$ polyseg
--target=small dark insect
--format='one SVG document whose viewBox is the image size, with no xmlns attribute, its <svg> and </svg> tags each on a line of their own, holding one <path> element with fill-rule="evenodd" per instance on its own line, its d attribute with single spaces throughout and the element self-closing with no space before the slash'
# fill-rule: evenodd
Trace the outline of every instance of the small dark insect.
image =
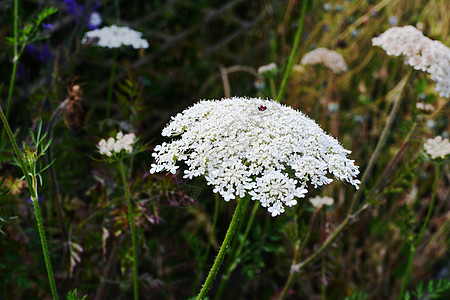
<svg viewBox="0 0 450 300">
<path fill-rule="evenodd" d="M 262 105 L 258 107 L 258 110 L 260 111 L 264 111 L 268 108 L 266 106 L 262 106 Z"/>
</svg>

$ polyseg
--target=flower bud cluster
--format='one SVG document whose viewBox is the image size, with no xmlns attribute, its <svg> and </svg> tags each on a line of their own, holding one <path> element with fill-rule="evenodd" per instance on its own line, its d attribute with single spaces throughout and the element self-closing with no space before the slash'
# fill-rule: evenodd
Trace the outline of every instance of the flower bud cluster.
<svg viewBox="0 0 450 300">
<path fill-rule="evenodd" d="M 356 178 L 359 172 L 358 167 L 347 156 L 350 152 L 342 147 L 337 140 L 327 134 L 313 121 L 300 112 L 271 100 L 235 97 L 230 99 L 214 100 L 203 100 L 173 117 L 169 124 L 162 131 L 162 136 L 175 137 L 173 141 L 156 146 L 152 155 L 156 160 L 151 166 L 150 174 L 165 170 L 175 174 L 179 166 L 175 165 L 182 160 L 187 167 L 184 171 L 184 178 L 204 176 L 208 184 L 227 201 L 249 194 L 254 201 L 259 201 L 263 207 L 267 207 L 273 217 L 284 212 L 284 207 L 294 206 L 298 199 L 304 197 L 307 192 L 306 188 L 308 183 L 312 184 L 315 188 L 333 182 L 326 176 L 329 172 L 337 178 L 352 183 L 357 189 L 360 182 Z"/>
<path fill-rule="evenodd" d="M 126 154 L 132 152 L 134 143 L 136 138 L 134 133 L 126 134 L 125 136 L 122 132 L 118 132 L 115 139 L 111 136 L 107 141 L 103 139 L 99 142 L 97 146 L 99 150 L 100 154 L 105 155 L 109 157 L 120 154 L 123 150 Z"/>
<path fill-rule="evenodd" d="M 307 53 L 302 59 L 301 63 L 305 65 L 306 64 L 318 64 L 322 63 L 323 64 L 330 69 L 335 73 L 338 73 L 347 71 L 347 65 L 342 55 L 334 51 L 323 48 L 317 48 Z"/>
<path fill-rule="evenodd" d="M 81 42 L 83 44 L 92 43 L 97 46 L 103 47 L 114 48 L 118 48 L 122 46 L 131 46 L 136 49 L 149 47 L 148 41 L 142 38 L 142 33 L 131 29 L 127 27 L 119 27 L 113 24 L 112 26 L 94 30 L 87 32 Z"/>
<path fill-rule="evenodd" d="M 379 46 L 385 50 L 388 55 L 398 56 L 403 55 L 407 57 L 405 63 L 413 67 L 417 70 L 421 70 L 429 73 L 432 80 L 436 82 L 435 90 L 438 91 L 441 97 L 450 97 L 450 49 L 440 42 L 431 39 L 423 35 L 421 31 L 412 26 L 408 25 L 403 27 L 392 27 L 379 36 L 372 39 L 373 46 Z"/>
</svg>

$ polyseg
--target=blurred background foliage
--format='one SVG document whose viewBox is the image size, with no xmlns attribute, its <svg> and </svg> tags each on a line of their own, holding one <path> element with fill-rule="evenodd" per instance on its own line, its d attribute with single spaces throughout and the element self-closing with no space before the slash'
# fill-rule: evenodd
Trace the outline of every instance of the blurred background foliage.
<svg viewBox="0 0 450 300">
<path fill-rule="evenodd" d="M 269 81 L 259 77 L 257 67 L 274 62 L 280 67 L 272 79 L 278 88 L 291 49 L 301 5 L 297 0 L 269 1 L 187 1 L 179 0 L 157 1 L 96 1 L 66 0 L 46 1 L 24 0 L 19 5 L 19 29 L 32 16 L 47 6 L 56 6 L 59 10 L 40 29 L 48 38 L 27 46 L 19 63 L 9 121 L 19 140 L 29 141 L 28 128 L 35 128 L 40 116 L 47 125 L 59 104 L 67 98 L 73 105 L 54 122 L 52 149 L 56 182 L 47 173 L 40 188 L 41 202 L 58 289 L 62 295 L 75 288 L 89 299 L 130 299 L 132 292 L 132 266 L 125 206 L 118 173 L 106 164 L 94 160 L 98 141 L 117 131 L 135 132 L 142 144 L 148 143 L 148 149 L 129 160 L 128 178 L 137 210 L 135 222 L 138 228 L 139 282 L 141 299 L 185 299 L 196 294 L 218 250 L 235 205 L 216 198 L 202 178 L 187 182 L 179 175 L 149 174 L 152 146 L 164 140 L 159 133 L 172 116 L 201 99 L 218 99 L 228 95 L 271 97 Z M 450 46 L 450 3 L 445 0 L 411 0 L 357 1 L 309 1 L 302 37 L 283 102 L 306 113 L 353 152 L 351 156 L 363 171 L 376 144 L 391 106 L 387 95 L 411 68 L 370 43 L 372 38 L 392 26 L 414 25 L 431 38 Z M 424 138 L 449 135 L 449 99 L 439 98 L 426 74 L 413 72 L 403 94 L 402 105 L 387 143 L 371 176 L 365 195 L 372 204 L 327 251 L 324 260 L 315 261 L 296 277 L 288 299 L 320 299 L 322 285 L 326 283 L 326 299 L 396 299 L 406 264 L 412 237 L 417 234 L 430 201 L 434 170 L 420 153 Z M 11 164 L 13 155 L 8 143 L 0 148 L 0 283 L 0 299 L 49 299 L 50 295 L 28 193 L 21 180 L 18 168 Z M 219 299 L 275 299 L 282 289 L 289 273 L 297 232 L 303 237 L 315 211 L 306 200 L 281 216 L 273 218 L 263 209 L 259 209 L 234 269 Z M 435 210 L 415 257 L 407 290 L 414 290 L 419 284 L 450 277 L 450 175 L 448 165 L 443 165 L 438 187 Z M 101 15 L 102 25 L 118 24 L 141 31 L 151 46 L 147 49 L 119 48 L 111 118 L 105 118 L 107 88 L 114 50 L 80 44 L 81 39 L 90 26 L 90 17 L 94 11 Z M 343 218 L 353 192 L 352 188 L 336 182 L 320 190 L 310 190 L 309 196 L 326 195 L 333 197 L 336 204 L 328 210 L 325 229 L 315 227 L 304 253 L 305 257 L 320 246 L 322 232 L 331 233 Z M 12 33 L 12 0 L 0 2 L 0 96 L 4 105 L 11 74 L 12 47 L 5 41 Z M 318 47 L 324 47 L 341 52 L 349 67 L 349 71 L 337 76 L 321 66 L 302 66 L 299 61 L 305 53 Z M 425 115 L 414 107 L 418 100 L 432 104 L 436 110 Z M 220 284 L 220 274 L 209 295 L 212 300 Z M 57 216 L 57 200 L 62 202 L 62 216 Z M 404 138 L 411 130 L 413 136 L 406 144 Z M 221 269 L 234 262 L 229 259 Z"/>
</svg>

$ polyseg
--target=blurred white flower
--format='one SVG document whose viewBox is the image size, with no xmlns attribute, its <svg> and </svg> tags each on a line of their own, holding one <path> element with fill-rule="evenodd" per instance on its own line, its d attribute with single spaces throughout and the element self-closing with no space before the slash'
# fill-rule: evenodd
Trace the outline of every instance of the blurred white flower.
<svg viewBox="0 0 450 300">
<path fill-rule="evenodd" d="M 214 186 L 214 192 L 221 194 L 226 201 L 249 194 L 253 200 L 260 201 L 263 207 L 267 207 L 273 217 L 284 212 L 284 207 L 296 205 L 298 198 L 303 198 L 307 192 L 306 188 L 308 183 L 312 184 L 315 188 L 333 182 L 326 175 L 330 173 L 340 180 L 348 181 L 357 188 L 360 181 L 355 178 L 359 173 L 358 167 L 347 156 L 350 152 L 342 147 L 337 140 L 327 134 L 312 120 L 300 112 L 271 100 L 265 100 L 258 98 L 249 98 L 235 97 L 230 99 L 214 100 L 203 100 L 175 116 L 162 131 L 162 136 L 179 137 L 169 143 L 165 142 L 156 146 L 152 155 L 156 160 L 151 166 L 150 174 L 164 170 L 174 173 L 178 170 L 177 162 L 184 161 L 188 168 L 183 172 L 186 179 L 204 175 L 208 184 Z"/>
<path fill-rule="evenodd" d="M 323 64 L 330 69 L 335 73 L 338 73 L 347 71 L 347 65 L 342 55 L 334 51 L 323 48 L 317 48 L 307 53 L 302 59 L 301 63 L 305 65 L 306 64 L 318 64 L 322 63 Z"/>
<path fill-rule="evenodd" d="M 379 36 L 372 39 L 373 46 L 379 46 L 385 50 L 387 54 L 396 56 L 405 55 L 406 57 L 405 63 L 413 67 L 417 70 L 425 71 L 429 73 L 432 80 L 436 82 L 435 90 L 438 91 L 441 97 L 450 97 L 450 49 L 440 42 L 430 39 L 422 34 L 423 33 L 412 26 L 408 25 L 403 27 L 392 27 Z"/>
<path fill-rule="evenodd" d="M 136 49 L 149 47 L 148 41 L 142 38 L 142 33 L 138 32 L 127 27 L 119 27 L 113 24 L 112 26 L 94 30 L 87 32 L 82 40 L 82 44 L 88 43 L 88 41 L 92 41 L 96 46 L 112 48 L 117 48 L 123 46 L 131 46 Z"/>
<path fill-rule="evenodd" d="M 433 159 L 440 158 L 438 157 L 444 158 L 448 155 L 450 154 L 450 144 L 449 139 L 445 138 L 444 140 L 441 136 L 437 136 L 433 139 L 428 139 L 424 145 L 425 152 Z"/>
<path fill-rule="evenodd" d="M 99 150 L 100 154 L 105 155 L 109 157 L 120 154 L 123 150 L 126 154 L 132 152 L 134 143 L 136 138 L 134 133 L 126 134 L 125 136 L 122 132 L 118 132 L 115 140 L 112 136 L 107 140 L 101 139 L 97 146 Z"/>
<path fill-rule="evenodd" d="M 419 110 L 426 112 L 430 112 L 435 110 L 435 107 L 432 105 L 427 103 L 421 102 L 417 102 L 416 104 L 416 108 Z"/>
<path fill-rule="evenodd" d="M 331 206 L 334 202 L 334 199 L 330 197 L 326 196 L 323 197 L 317 196 L 313 198 L 310 198 L 309 200 L 310 202 L 314 207 L 318 208 L 323 205 Z"/>
<path fill-rule="evenodd" d="M 263 74 L 269 72 L 277 70 L 277 65 L 273 62 L 267 65 L 261 66 L 258 68 L 258 72 L 259 74 Z"/>
</svg>

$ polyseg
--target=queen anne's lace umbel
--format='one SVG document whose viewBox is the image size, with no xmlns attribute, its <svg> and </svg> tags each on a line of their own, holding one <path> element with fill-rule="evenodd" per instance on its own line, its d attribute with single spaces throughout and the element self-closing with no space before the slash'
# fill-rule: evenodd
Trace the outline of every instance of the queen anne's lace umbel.
<svg viewBox="0 0 450 300">
<path fill-rule="evenodd" d="M 432 80 L 436 82 L 435 90 L 438 91 L 441 97 L 450 97 L 450 49 L 440 42 L 430 39 L 422 34 L 423 33 L 411 25 L 401 27 L 392 27 L 379 36 L 372 39 L 372 44 L 380 47 L 384 49 L 388 55 L 398 56 L 403 55 L 407 58 L 405 63 L 413 67 L 417 70 L 425 71 L 429 73 Z"/>
<path fill-rule="evenodd" d="M 334 73 L 338 73 L 347 71 L 347 65 L 342 55 L 334 51 L 323 48 L 318 48 L 309 52 L 303 57 L 301 62 L 303 65 L 308 64 L 323 64 L 327 67 L 331 69 Z"/>
<path fill-rule="evenodd" d="M 108 157 L 111 157 L 115 155 L 119 155 L 123 150 L 125 154 L 132 152 L 133 148 L 133 144 L 135 143 L 136 137 L 134 133 L 127 134 L 125 135 L 121 132 L 117 133 L 115 140 L 112 136 L 107 140 L 103 139 L 99 142 L 97 146 L 100 154 L 105 155 Z"/>
<path fill-rule="evenodd" d="M 448 155 L 450 154 L 450 143 L 449 139 L 445 138 L 444 140 L 441 136 L 436 136 L 435 138 L 427 140 L 424 145 L 425 152 L 433 159 L 440 158 L 444 158 Z"/>
<path fill-rule="evenodd" d="M 190 179 L 204 174 L 208 184 L 214 186 L 214 192 L 220 193 L 226 201 L 249 194 L 253 200 L 259 201 L 274 216 L 284 212 L 284 207 L 296 205 L 298 198 L 303 198 L 307 192 L 307 182 L 316 187 L 333 182 L 326 176 L 329 172 L 339 179 L 347 181 L 358 188 L 359 180 L 355 179 L 359 172 L 353 161 L 346 157 L 350 152 L 342 147 L 337 140 L 327 134 L 313 121 L 300 112 L 270 100 L 255 98 L 236 98 L 216 100 L 203 100 L 175 116 L 163 130 L 161 135 L 177 138 L 171 142 L 157 145 L 154 150 L 155 163 L 151 165 L 150 173 L 166 170 L 174 174 L 179 167 L 175 164 L 182 160 L 187 166 L 183 176 Z"/>
<path fill-rule="evenodd" d="M 83 45 L 89 41 L 93 41 L 96 46 L 112 48 L 118 48 L 122 46 L 131 46 L 136 49 L 149 47 L 148 41 L 142 38 L 142 33 L 134 30 L 127 27 L 120 27 L 113 25 L 108 27 L 104 27 L 100 29 L 97 29 L 87 32 L 81 42 Z"/>
</svg>

